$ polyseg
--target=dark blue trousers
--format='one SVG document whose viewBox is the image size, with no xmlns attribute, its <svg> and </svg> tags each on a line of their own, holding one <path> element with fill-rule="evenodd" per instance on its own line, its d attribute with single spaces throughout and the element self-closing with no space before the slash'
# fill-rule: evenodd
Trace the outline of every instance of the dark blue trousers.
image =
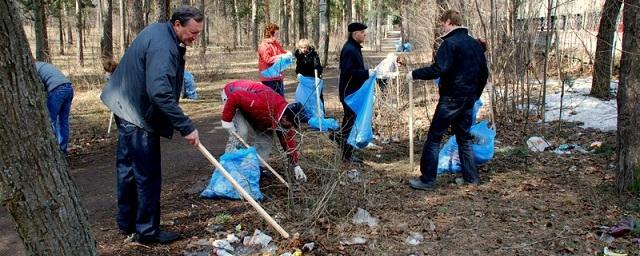
<svg viewBox="0 0 640 256">
<path fill-rule="evenodd" d="M 281 95 L 284 96 L 285 91 L 284 90 L 284 85 L 282 80 L 275 80 L 273 81 L 262 81 L 263 84 L 271 88 L 276 92 Z"/>
<path fill-rule="evenodd" d="M 160 215 L 161 169 L 160 137 L 156 134 L 150 133 L 122 119 L 115 117 L 118 128 L 117 163 L 117 190 L 118 206 L 117 223 L 119 228 L 124 231 L 137 233 L 143 236 L 153 236 L 159 231 Z"/>
<path fill-rule="evenodd" d="M 461 171 L 464 181 L 470 183 L 475 183 L 479 182 L 479 176 L 475 166 L 472 151 L 472 137 L 470 133 L 470 129 L 472 124 L 472 115 L 475 99 L 464 97 L 457 98 L 447 97 L 441 97 L 439 101 L 424 145 L 420 162 L 421 176 L 421 180 L 426 183 L 435 182 L 437 174 L 438 156 L 439 154 L 441 141 L 447 130 L 450 126 L 455 135 L 461 164 Z"/>
</svg>

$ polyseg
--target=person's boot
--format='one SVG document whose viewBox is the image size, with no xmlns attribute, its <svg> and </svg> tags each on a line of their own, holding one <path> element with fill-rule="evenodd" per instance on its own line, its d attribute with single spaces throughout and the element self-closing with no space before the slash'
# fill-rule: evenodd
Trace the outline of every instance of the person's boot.
<svg viewBox="0 0 640 256">
<path fill-rule="evenodd" d="M 435 182 L 430 182 L 426 183 L 424 182 L 420 179 L 412 179 L 410 180 L 409 181 L 409 185 L 411 188 L 419 190 L 432 191 L 436 189 L 437 185 Z"/>
<path fill-rule="evenodd" d="M 179 234 L 171 232 L 163 231 L 158 231 L 155 235 L 151 236 L 142 236 L 138 234 L 136 234 L 136 241 L 142 244 L 158 243 L 163 244 L 167 244 L 177 240 L 180 238 Z"/>
</svg>

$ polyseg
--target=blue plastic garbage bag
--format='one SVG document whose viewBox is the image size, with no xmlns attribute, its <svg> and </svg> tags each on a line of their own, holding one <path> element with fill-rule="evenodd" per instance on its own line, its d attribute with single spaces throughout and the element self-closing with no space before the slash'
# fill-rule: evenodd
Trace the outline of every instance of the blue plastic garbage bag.
<svg viewBox="0 0 640 256">
<path fill-rule="evenodd" d="M 183 96 L 190 99 L 197 100 L 198 96 L 196 90 L 196 84 L 195 79 L 192 73 L 185 70 L 184 75 L 184 89 Z"/>
<path fill-rule="evenodd" d="M 481 99 L 479 99 L 475 101 L 472 114 L 472 125 L 475 124 L 476 120 L 477 114 L 479 110 L 483 105 L 483 101 L 482 103 Z"/>
<path fill-rule="evenodd" d="M 373 76 L 369 77 L 357 91 L 345 97 L 345 103 L 355 112 L 356 116 L 354 125 L 348 137 L 347 141 L 350 145 L 359 149 L 366 147 L 373 138 L 372 123 L 375 96 L 374 96 L 376 80 L 376 75 L 374 74 Z"/>
<path fill-rule="evenodd" d="M 259 201 L 264 198 L 260 190 L 259 184 L 260 176 L 259 161 L 257 157 L 257 153 L 254 147 L 225 153 L 220 158 L 220 162 L 223 166 L 241 187 L 255 199 Z M 229 199 L 241 199 L 241 196 L 226 178 L 222 175 L 220 171 L 215 169 L 208 185 L 201 194 L 201 198 L 214 199 L 220 198 Z"/>
<path fill-rule="evenodd" d="M 261 76 L 268 78 L 275 78 L 280 77 L 280 74 L 291 65 L 294 61 L 294 57 L 292 56 L 287 55 L 283 54 L 284 55 L 280 55 L 279 59 L 270 67 L 260 72 Z"/>
<path fill-rule="evenodd" d="M 336 120 L 332 118 L 325 118 L 315 117 L 309 119 L 308 123 L 311 128 L 323 131 L 336 130 L 338 130 L 339 126 Z"/>
<path fill-rule="evenodd" d="M 487 119 L 472 126 L 470 131 L 473 137 L 472 150 L 474 158 L 474 163 L 477 165 L 481 165 L 487 163 L 493 158 L 494 152 L 494 145 L 496 132 L 490 128 Z M 437 174 L 450 173 L 458 173 L 461 169 L 457 142 L 454 134 L 449 139 L 440 151 L 439 156 Z"/>
<path fill-rule="evenodd" d="M 411 43 L 407 42 L 408 43 L 404 43 L 403 48 L 403 52 L 411 52 L 413 51 L 413 47 Z"/>
<path fill-rule="evenodd" d="M 315 77 L 311 77 L 299 76 L 298 80 L 299 82 L 298 86 L 295 93 L 295 101 L 301 103 L 304 107 L 304 111 L 307 119 L 315 117 L 324 117 L 324 107 L 323 103 L 319 101 L 319 97 L 316 93 L 316 82 Z M 323 80 L 318 79 L 318 90 L 321 94 L 323 90 L 324 84 Z M 318 102 L 321 105 L 318 109 Z"/>
</svg>

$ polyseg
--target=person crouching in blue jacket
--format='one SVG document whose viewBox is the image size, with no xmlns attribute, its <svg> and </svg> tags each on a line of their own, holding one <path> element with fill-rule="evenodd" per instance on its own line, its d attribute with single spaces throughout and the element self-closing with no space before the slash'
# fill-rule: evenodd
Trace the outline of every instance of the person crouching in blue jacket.
<svg viewBox="0 0 640 256">
<path fill-rule="evenodd" d="M 40 79 L 47 91 L 47 104 L 51 125 L 60 149 L 66 157 L 67 151 L 70 130 L 69 121 L 72 101 L 74 93 L 71 81 L 56 67 L 52 64 L 39 61 L 35 63 L 37 72 Z"/>
<path fill-rule="evenodd" d="M 439 95 L 440 97 L 423 148 L 420 164 L 421 176 L 417 179 L 413 179 L 408 182 L 411 188 L 423 190 L 432 190 L 436 188 L 436 180 L 439 150 L 441 141 L 448 128 L 451 126 L 459 146 L 459 154 L 463 179 L 468 184 L 479 184 L 480 180 L 473 158 L 472 149 L 472 137 L 470 133 L 474 103 L 480 96 L 488 78 L 488 69 L 483 47 L 477 40 L 468 35 L 468 29 L 461 26 L 462 16 L 458 11 L 448 10 L 440 18 L 444 35 L 440 37 L 444 40 L 438 49 L 434 63 L 430 66 L 415 70 L 407 74 L 407 82 L 414 79 L 431 80 L 440 77 Z"/>
</svg>

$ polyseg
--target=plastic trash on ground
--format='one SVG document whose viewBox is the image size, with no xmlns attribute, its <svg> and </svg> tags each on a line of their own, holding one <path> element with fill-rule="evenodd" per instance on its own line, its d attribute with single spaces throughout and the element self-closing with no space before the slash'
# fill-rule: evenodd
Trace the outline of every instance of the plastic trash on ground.
<svg viewBox="0 0 640 256">
<path fill-rule="evenodd" d="M 364 83 L 357 91 L 345 97 L 345 103 L 355 112 L 356 116 L 353 128 L 352 128 L 347 140 L 347 143 L 356 148 L 361 149 L 367 146 L 373 139 L 372 120 L 373 116 L 375 93 L 376 76 L 375 74 L 367 79 Z"/>
<path fill-rule="evenodd" d="M 406 239 L 405 242 L 409 245 L 415 246 L 420 244 L 424 239 L 424 236 L 420 233 L 416 232 L 412 232 Z"/>
<path fill-rule="evenodd" d="M 529 149 L 533 152 L 541 152 L 545 151 L 546 148 L 551 146 L 544 138 L 535 136 L 534 137 L 530 137 L 526 142 Z"/>
<path fill-rule="evenodd" d="M 339 243 L 342 245 L 359 245 L 366 244 L 367 241 L 368 240 L 360 236 L 357 236 L 350 239 L 343 240 Z"/>
<path fill-rule="evenodd" d="M 242 188 L 246 190 L 255 200 L 262 200 L 263 196 L 260 190 L 259 184 L 260 176 L 259 162 L 254 146 L 246 149 L 240 149 L 236 151 L 223 154 L 220 158 L 220 163 Z M 241 199 L 240 195 L 226 178 L 216 169 L 213 173 L 209 184 L 201 194 L 201 198 L 214 199 L 218 198 L 233 199 Z"/>
<path fill-rule="evenodd" d="M 243 242 L 244 246 L 253 246 L 262 248 L 266 248 L 268 245 L 272 240 L 272 238 L 261 231 L 257 229 L 254 232 L 253 236 L 249 237 L 245 237 Z"/>
<path fill-rule="evenodd" d="M 366 224 L 367 225 L 371 228 L 376 227 L 378 224 L 378 219 L 374 217 L 371 216 L 369 212 L 361 208 L 358 208 L 356 213 L 353 217 L 352 219 L 352 223 L 356 225 L 362 224 Z"/>
</svg>

